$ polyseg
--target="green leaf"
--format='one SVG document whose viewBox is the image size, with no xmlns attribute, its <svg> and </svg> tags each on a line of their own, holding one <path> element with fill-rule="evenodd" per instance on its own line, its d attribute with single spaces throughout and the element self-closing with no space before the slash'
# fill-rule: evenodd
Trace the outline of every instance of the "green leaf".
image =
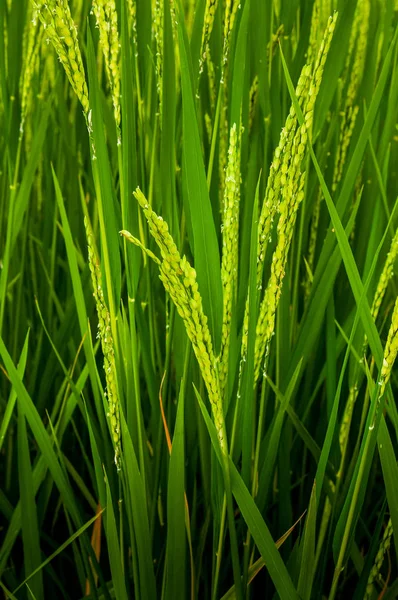
<svg viewBox="0 0 398 600">
<path fill-rule="evenodd" d="M 251 228 L 249 284 L 248 289 L 248 322 L 247 355 L 242 362 L 242 387 L 240 395 L 237 399 L 238 422 L 242 421 L 242 427 L 240 428 L 242 439 L 241 443 L 242 447 L 242 477 L 248 485 L 252 459 L 253 435 L 254 431 L 253 422 L 255 383 L 254 379 L 255 361 L 255 341 L 258 310 L 257 275 L 257 251 L 258 229 L 258 214 L 259 198 L 260 178 L 259 176 L 257 184 L 254 201 Z M 258 467 L 258 455 L 259 449 L 256 447 L 256 460 L 255 467 Z"/>
<path fill-rule="evenodd" d="M 52 174 L 58 208 L 61 217 L 62 227 L 62 231 L 65 243 L 66 250 L 76 309 L 78 317 L 81 335 L 90 377 L 91 385 L 94 393 L 94 397 L 101 428 L 104 434 L 107 429 L 104 412 L 102 409 L 103 405 L 98 386 L 98 376 L 91 342 L 88 330 L 88 325 L 87 308 L 83 290 L 83 283 L 80 275 L 76 253 L 76 248 L 74 243 L 71 229 L 66 211 L 63 197 L 55 171 L 51 164 Z M 91 279 L 89 285 L 91 285 Z M 54 348 L 56 354 L 55 345 Z"/>
<path fill-rule="evenodd" d="M 46 106 L 41 116 L 40 122 L 34 138 L 28 162 L 24 170 L 22 179 L 16 199 L 14 218 L 12 223 L 11 238 L 11 248 L 12 248 L 22 225 L 23 218 L 26 212 L 30 198 L 31 190 L 42 153 L 44 143 L 46 139 L 49 115 L 50 115 L 51 106 L 50 101 Z"/>
<path fill-rule="evenodd" d="M 293 375 L 289 383 L 285 394 L 278 397 L 279 402 L 276 414 L 271 424 L 267 433 L 268 442 L 266 452 L 266 459 L 261 470 L 259 480 L 259 488 L 257 504 L 261 507 L 265 505 L 265 499 L 269 497 L 268 495 L 272 487 L 272 482 L 281 436 L 282 428 L 287 410 L 299 377 L 301 366 L 301 362 L 299 362 Z"/>
<path fill-rule="evenodd" d="M 7 430 L 9 426 L 13 413 L 17 397 L 16 392 L 14 388 L 12 388 L 9 397 L 6 408 L 2 416 L 2 419 L 0 427 L 0 452 L 6 436 Z M 20 378 L 23 379 L 25 371 L 27 359 L 28 352 L 29 330 L 28 330 L 20 357 L 17 367 L 17 371 Z"/>
<path fill-rule="evenodd" d="M 99 85 L 98 81 L 96 60 L 90 27 L 87 27 L 87 49 L 90 107 L 89 120 L 92 124 L 92 165 L 100 224 L 101 238 L 105 277 L 107 287 L 103 286 L 108 295 L 109 309 L 112 314 L 119 305 L 121 284 L 121 271 L 119 241 L 120 222 L 112 182 L 111 171 L 105 137 Z"/>
<path fill-rule="evenodd" d="M 301 545 L 301 564 L 297 591 L 302 600 L 310 600 L 315 574 L 315 550 L 316 528 L 317 500 L 316 487 L 315 481 L 312 488 L 309 508 L 306 518 L 304 533 Z"/>
<path fill-rule="evenodd" d="M 18 411 L 18 474 L 21 503 L 22 525 L 23 554 L 24 558 L 24 571 L 26 577 L 36 570 L 41 561 L 40 537 L 38 517 L 33 484 L 33 478 L 28 443 L 28 436 L 24 414 L 20 407 Z M 37 598 L 44 598 L 44 594 L 43 581 L 41 572 L 37 572 L 31 582 L 31 590 Z"/>
<path fill-rule="evenodd" d="M 128 31 L 128 17 L 126 0 L 122 0 L 121 5 L 121 55 L 123 59 L 121 63 L 121 91 L 122 139 L 121 151 L 122 155 L 122 182 L 121 193 L 122 227 L 135 234 L 138 230 L 138 205 L 130 200 L 137 183 L 137 132 L 136 115 L 131 100 L 134 96 L 133 67 L 131 57 L 131 46 Z M 131 298 L 135 297 L 137 287 L 140 274 L 141 254 L 138 248 L 134 248 L 132 244 L 124 243 L 124 250 L 126 255 L 125 266 L 127 277 L 128 293 Z"/>
<path fill-rule="evenodd" d="M 145 600 L 150 600 L 157 597 L 151 546 L 151 540 L 146 499 L 146 492 L 142 476 L 139 470 L 136 456 L 131 438 L 123 413 L 121 411 L 121 423 L 123 447 L 123 457 L 122 470 L 123 482 L 126 498 L 127 510 L 131 516 L 134 529 L 134 536 L 138 554 L 139 576 L 139 582 L 137 582 L 139 593 L 139 597 Z"/>
<path fill-rule="evenodd" d="M 0 355 L 2 358 L 10 379 L 15 389 L 18 399 L 18 403 L 20 410 L 22 410 L 31 429 L 35 440 L 40 450 L 45 463 L 50 471 L 53 479 L 60 493 L 62 499 L 76 526 L 80 528 L 81 524 L 80 515 L 74 494 L 54 451 L 50 437 L 46 430 L 9 354 L 2 338 L 0 336 Z M 85 548 L 87 553 L 94 556 L 91 546 L 85 538 L 86 547 Z"/>
<path fill-rule="evenodd" d="M 185 385 L 182 381 L 178 402 L 177 414 L 170 459 L 167 495 L 167 557 L 165 598 L 172 600 L 179 597 L 185 597 L 185 576 L 186 552 L 185 515 L 184 490 L 185 481 L 184 422 L 184 403 Z"/>
<path fill-rule="evenodd" d="M 354 296 L 358 306 L 363 295 L 363 287 L 357 266 L 348 240 L 337 211 L 326 184 L 311 144 L 308 144 L 312 160 L 327 204 L 342 257 Z M 356 153 L 357 169 L 366 144 L 382 95 L 383 88 L 386 80 L 393 51 L 398 35 L 397 30 L 385 61 L 379 83 L 375 93 L 357 146 Z M 374 356 L 378 365 L 381 365 L 382 355 L 382 347 L 368 304 L 365 299 L 359 313 Z M 292 101 L 300 124 L 304 125 L 304 118 L 298 102 L 282 51 L 281 58 Z M 345 196 L 349 194 L 355 182 L 352 171 L 347 174 L 340 196 L 344 201 Z M 349 167 L 352 168 L 353 157 Z"/>
<path fill-rule="evenodd" d="M 321 318 L 341 260 L 343 258 L 357 304 L 362 294 L 362 286 L 357 268 L 347 238 L 354 222 L 352 214 L 344 234 L 339 216 L 343 214 L 351 197 L 352 192 L 365 150 L 383 95 L 398 34 L 397 29 L 384 62 L 380 77 L 371 101 L 368 112 L 345 176 L 337 202 L 335 207 L 311 146 L 310 149 L 311 155 L 333 223 L 333 232 L 329 231 L 321 253 L 314 276 L 313 291 L 309 311 L 311 319 L 306 321 L 306 328 L 301 327 L 300 336 L 292 360 L 293 366 L 299 357 L 303 356 L 303 346 L 309 348 L 308 340 L 313 340 L 318 333 L 321 322 Z M 382 349 L 375 326 L 371 317 L 367 303 L 362 307 L 361 316 L 365 331 L 377 363 L 381 365 Z M 303 123 L 303 115 L 296 98 L 293 85 L 282 52 L 281 58 L 290 95 L 300 122 Z M 337 237 L 339 250 L 335 247 Z"/>
<path fill-rule="evenodd" d="M 108 553 L 113 585 L 117 600 L 128 600 L 128 596 L 125 584 L 124 570 L 122 560 L 122 550 L 120 546 L 114 511 L 113 506 L 113 502 L 110 488 L 107 476 L 105 475 L 106 497 L 107 499 L 105 520 L 106 518 L 106 533 L 108 549 Z"/>
<path fill-rule="evenodd" d="M 72 543 L 101 516 L 105 509 L 102 509 L 93 517 L 89 520 L 71 536 L 61 545 L 44 561 L 40 565 L 37 569 L 32 572 L 14 591 L 15 593 L 20 589 L 33 577 L 42 571 L 53 559 L 62 554 L 65 549 Z"/>
<path fill-rule="evenodd" d="M 207 316 L 216 354 L 220 350 L 221 338 L 222 308 L 222 291 L 219 246 L 207 187 L 206 176 L 200 139 L 188 58 L 188 50 L 180 18 L 178 24 L 179 44 L 181 63 L 182 106 L 183 118 L 183 135 L 186 142 L 183 146 L 183 179 L 185 192 L 183 196 L 186 217 L 189 221 L 192 234 L 191 244 L 200 292 L 202 296 L 204 311 Z"/>
<path fill-rule="evenodd" d="M 397 503 L 398 493 L 398 468 L 397 461 L 390 435 L 383 416 L 381 421 L 378 433 L 377 445 L 380 457 L 386 491 L 389 510 L 393 527 L 393 532 L 396 551 L 398 548 L 398 507 Z"/>
<path fill-rule="evenodd" d="M 281 600 L 298 600 L 299 597 L 294 587 L 286 567 L 277 549 L 267 526 L 262 517 L 260 512 L 231 459 L 230 460 L 230 472 L 232 491 L 242 514 L 253 538 L 264 560 L 266 566 Z M 220 464 L 222 464 L 222 458 L 215 427 L 199 394 L 196 392 L 197 399 L 210 436 L 213 447 Z"/>
</svg>

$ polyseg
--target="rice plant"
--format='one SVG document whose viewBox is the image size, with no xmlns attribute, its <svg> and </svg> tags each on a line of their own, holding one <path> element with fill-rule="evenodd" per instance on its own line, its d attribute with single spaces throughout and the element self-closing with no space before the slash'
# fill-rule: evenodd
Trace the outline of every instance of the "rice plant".
<svg viewBox="0 0 398 600">
<path fill-rule="evenodd" d="M 0 582 L 3 598 L 172 599 L 242 600 L 247 598 L 391 600 L 398 595 L 398 493 L 396 379 L 394 366 L 398 351 L 398 286 L 394 271 L 398 248 L 397 181 L 398 147 L 398 4 L 392 0 L 295 0 L 3 0 L 0 4 Z"/>
</svg>

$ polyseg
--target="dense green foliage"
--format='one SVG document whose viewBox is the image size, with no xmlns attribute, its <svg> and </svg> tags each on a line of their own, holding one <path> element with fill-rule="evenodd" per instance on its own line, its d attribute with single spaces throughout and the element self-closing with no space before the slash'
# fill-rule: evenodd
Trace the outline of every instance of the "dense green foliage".
<svg viewBox="0 0 398 600">
<path fill-rule="evenodd" d="M 0 0 L 0 586 L 5 598 L 227 599 L 394 598 L 398 595 L 398 413 L 393 399 L 398 386 L 393 367 L 398 350 L 398 286 L 392 270 L 398 250 L 397 226 L 398 4 L 392 0 Z"/>
</svg>

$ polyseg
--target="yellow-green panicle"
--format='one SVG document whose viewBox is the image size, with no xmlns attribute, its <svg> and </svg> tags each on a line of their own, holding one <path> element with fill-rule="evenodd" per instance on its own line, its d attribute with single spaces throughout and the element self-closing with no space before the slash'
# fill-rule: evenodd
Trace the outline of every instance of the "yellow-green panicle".
<svg viewBox="0 0 398 600">
<path fill-rule="evenodd" d="M 149 229 L 161 252 L 161 260 L 155 260 L 159 264 L 160 278 L 184 323 L 187 334 L 191 342 L 208 393 L 221 450 L 227 455 L 227 444 L 222 403 L 216 363 L 207 317 L 204 313 L 202 299 L 196 278 L 196 271 L 190 264 L 185 256 L 181 256 L 164 220 L 154 212 L 141 191 L 137 189 L 134 195 L 142 208 L 148 223 Z M 131 235 L 123 231 L 122 234 L 129 240 L 134 242 Z"/>
<path fill-rule="evenodd" d="M 261 287 L 262 275 L 265 247 L 272 223 L 277 206 L 280 214 L 277 228 L 277 243 L 272 259 L 270 276 L 264 297 L 261 303 L 256 330 L 255 359 L 255 379 L 258 379 L 264 355 L 268 349 L 275 327 L 275 316 L 281 294 L 286 265 L 299 205 L 304 197 L 305 172 L 301 168 L 306 152 L 308 139 L 311 135 L 315 103 L 320 86 L 325 63 L 336 23 L 337 13 L 329 21 L 317 57 L 312 74 L 310 66 L 304 67 L 298 85 L 297 96 L 302 98 L 304 123 L 299 126 L 293 105 L 285 126 L 286 132 L 282 131 L 280 144 L 275 153 L 275 162 L 270 173 L 271 183 L 267 188 L 264 213 L 260 217 L 259 229 L 258 286 Z M 310 77 L 310 85 L 306 94 L 302 86 Z M 281 157 L 281 149 L 285 150 Z"/>
<path fill-rule="evenodd" d="M 45 37 L 47 41 L 52 43 L 63 66 L 74 91 L 82 105 L 85 114 L 87 115 L 89 108 L 88 90 L 77 34 L 77 30 L 72 18 L 69 6 L 67 0 L 53 0 L 41 1 L 33 0 L 33 5 L 36 10 L 45 30 Z"/>
<path fill-rule="evenodd" d="M 93 0 L 92 9 L 96 19 L 97 26 L 99 30 L 99 41 L 104 55 L 105 63 L 105 67 L 111 91 L 115 121 L 118 128 L 120 127 L 120 69 L 119 64 L 120 44 L 118 30 L 118 22 L 115 0 Z"/>
<path fill-rule="evenodd" d="M 223 290 L 223 316 L 221 350 L 219 364 L 219 376 L 221 392 L 224 393 L 227 383 L 229 350 L 231 334 L 231 320 L 232 312 L 236 299 L 236 292 L 238 269 L 238 242 L 239 220 L 240 175 L 240 144 L 237 132 L 236 123 L 231 127 L 228 154 L 228 162 L 226 172 L 226 178 L 223 207 L 222 242 L 222 256 L 221 275 Z"/>
<path fill-rule="evenodd" d="M 100 340 L 104 359 L 104 366 L 106 385 L 106 392 L 108 407 L 108 415 L 110 428 L 115 455 L 115 464 L 120 471 L 121 463 L 120 414 L 114 344 L 111 330 L 110 315 L 106 305 L 102 285 L 102 279 L 99 259 L 95 244 L 93 233 L 89 221 L 85 218 L 85 224 L 88 247 L 89 266 L 90 270 L 98 319 L 98 336 Z"/>
</svg>

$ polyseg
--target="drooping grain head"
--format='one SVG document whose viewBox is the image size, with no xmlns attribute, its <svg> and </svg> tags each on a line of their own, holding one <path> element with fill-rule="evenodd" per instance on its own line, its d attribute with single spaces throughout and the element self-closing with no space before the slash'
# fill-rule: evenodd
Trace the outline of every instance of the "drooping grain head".
<svg viewBox="0 0 398 600">
<path fill-rule="evenodd" d="M 111 330 L 110 314 L 106 305 L 102 285 L 102 278 L 99 257 L 96 248 L 93 233 L 89 221 L 85 219 L 86 234 L 88 245 L 88 256 L 94 295 L 98 320 L 98 338 L 100 339 L 104 360 L 104 366 L 106 386 L 106 393 L 108 408 L 108 418 L 115 455 L 115 463 L 118 470 L 121 468 L 121 458 L 120 415 L 119 398 L 117 382 L 117 373 L 116 369 L 114 343 Z"/>
<path fill-rule="evenodd" d="M 54 46 L 59 59 L 63 66 L 74 91 L 82 105 L 84 113 L 87 116 L 89 109 L 88 89 L 77 35 L 77 30 L 72 18 L 67 0 L 49 0 L 45 1 L 32 0 L 35 8 L 45 30 L 45 39 Z"/>
<path fill-rule="evenodd" d="M 241 180 L 240 171 L 240 139 L 238 139 L 236 124 L 231 127 L 229 144 L 223 207 L 222 240 L 222 254 L 221 275 L 223 290 L 223 317 L 221 350 L 219 362 L 219 378 L 222 395 L 226 389 L 228 370 L 229 348 L 231 336 L 231 323 L 232 311 L 236 302 L 236 291 L 238 271 L 238 249 L 239 215 L 240 184 Z"/>
<path fill-rule="evenodd" d="M 161 122 L 163 102 L 162 100 L 163 88 L 163 41 L 164 19 L 164 6 L 162 0 L 156 0 L 153 25 L 156 47 L 156 83 L 159 101 L 159 106 L 160 122 Z"/>
<path fill-rule="evenodd" d="M 356 102 L 364 70 L 368 36 L 370 12 L 370 4 L 369 0 L 360 0 L 357 5 L 354 20 L 353 28 L 350 40 L 349 49 L 343 81 L 348 78 L 348 86 L 344 105 L 341 111 L 341 117 L 339 139 L 336 156 L 332 184 L 332 191 L 335 191 L 342 177 L 345 163 L 349 146 L 351 140 L 359 110 L 359 106 Z"/>
<path fill-rule="evenodd" d="M 146 217 L 150 232 L 158 246 L 161 254 L 161 261 L 155 260 L 159 265 L 160 277 L 165 289 L 169 294 L 176 308 L 184 323 L 187 334 L 191 342 L 208 394 L 222 452 L 227 453 L 227 444 L 225 434 L 224 416 L 216 363 L 207 317 L 204 313 L 202 299 L 196 278 L 196 271 L 189 263 L 185 256 L 181 256 L 164 220 L 152 210 L 141 190 L 137 189 L 134 194 Z M 120 233 L 133 243 L 137 243 L 128 232 L 124 231 Z"/>
<path fill-rule="evenodd" d="M 228 60 L 230 45 L 230 38 L 234 25 L 236 19 L 236 15 L 238 10 L 241 6 L 240 0 L 225 0 L 224 17 L 224 24 L 223 43 L 223 47 L 222 68 L 226 66 Z"/>
<path fill-rule="evenodd" d="M 223 409 L 215 357 L 207 317 L 204 313 L 202 299 L 196 278 L 196 271 L 189 263 L 185 256 L 181 256 L 164 220 L 152 210 L 141 190 L 137 188 L 134 195 L 144 212 L 150 232 L 159 248 L 162 258 L 154 260 L 159 266 L 159 276 L 165 289 L 168 293 L 184 323 L 186 331 L 194 352 L 209 396 L 213 417 L 222 451 L 227 452 Z M 122 230 L 121 234 L 130 242 L 141 245 L 130 233 Z"/>
<path fill-rule="evenodd" d="M 305 171 L 296 178 L 291 178 L 284 190 L 286 197 L 280 204 L 280 215 L 277 230 L 277 245 L 273 254 L 271 265 L 271 273 L 263 300 L 261 304 L 256 330 L 255 357 L 255 379 L 257 380 L 260 374 L 261 364 L 265 354 L 268 354 L 269 345 L 275 330 L 275 317 L 282 290 L 282 286 L 298 208 L 303 199 L 304 195 Z M 304 156 L 304 148 L 297 151 L 296 157 L 301 151 Z"/>
<path fill-rule="evenodd" d="M 256 330 L 255 359 L 255 379 L 258 379 L 264 356 L 268 354 L 269 344 L 274 333 L 276 312 L 280 298 L 287 260 L 299 206 L 304 197 L 305 172 L 301 168 L 307 149 L 307 143 L 311 136 L 315 103 L 319 90 L 327 55 L 329 50 L 337 18 L 336 13 L 329 21 L 312 71 L 310 64 L 303 68 L 297 88 L 297 96 L 302 105 L 304 123 L 299 125 L 293 104 L 292 106 L 280 142 L 274 156 L 275 162 L 272 166 L 267 184 L 266 196 L 259 222 L 258 263 L 258 286 L 261 288 L 265 248 L 277 208 L 279 215 L 277 230 L 277 244 L 272 257 L 270 278 L 261 305 Z M 304 87 L 307 77 L 310 85 Z"/>
<path fill-rule="evenodd" d="M 205 9 L 203 30 L 199 63 L 200 68 L 200 72 L 202 72 L 204 63 L 206 59 L 206 55 L 208 50 L 210 36 L 213 28 L 216 9 L 218 4 L 218 0 L 206 0 L 206 4 Z"/>
<path fill-rule="evenodd" d="M 43 27 L 39 27 L 39 21 L 36 9 L 32 8 L 28 15 L 24 32 L 24 40 L 23 67 L 21 72 L 20 85 L 21 111 L 20 134 L 23 135 L 25 120 L 32 106 L 33 99 L 32 96 L 32 80 L 39 63 L 40 50 L 44 33 Z"/>
<path fill-rule="evenodd" d="M 119 63 L 120 45 L 118 29 L 118 21 L 115 0 L 93 0 L 92 6 L 92 10 L 96 18 L 97 26 L 99 30 L 99 41 L 104 55 L 106 71 L 110 87 L 113 105 L 114 117 L 118 130 L 120 126 L 120 68 Z M 120 135 L 117 142 L 120 143 Z"/>
<path fill-rule="evenodd" d="M 393 535 L 393 528 L 391 518 L 390 518 L 384 531 L 382 539 L 376 556 L 375 561 L 370 573 L 367 584 L 365 593 L 364 600 L 368 600 L 373 597 L 375 589 L 374 583 L 380 578 L 380 574 L 381 568 L 383 564 L 385 555 L 387 554 L 390 548 L 392 535 Z"/>
</svg>

